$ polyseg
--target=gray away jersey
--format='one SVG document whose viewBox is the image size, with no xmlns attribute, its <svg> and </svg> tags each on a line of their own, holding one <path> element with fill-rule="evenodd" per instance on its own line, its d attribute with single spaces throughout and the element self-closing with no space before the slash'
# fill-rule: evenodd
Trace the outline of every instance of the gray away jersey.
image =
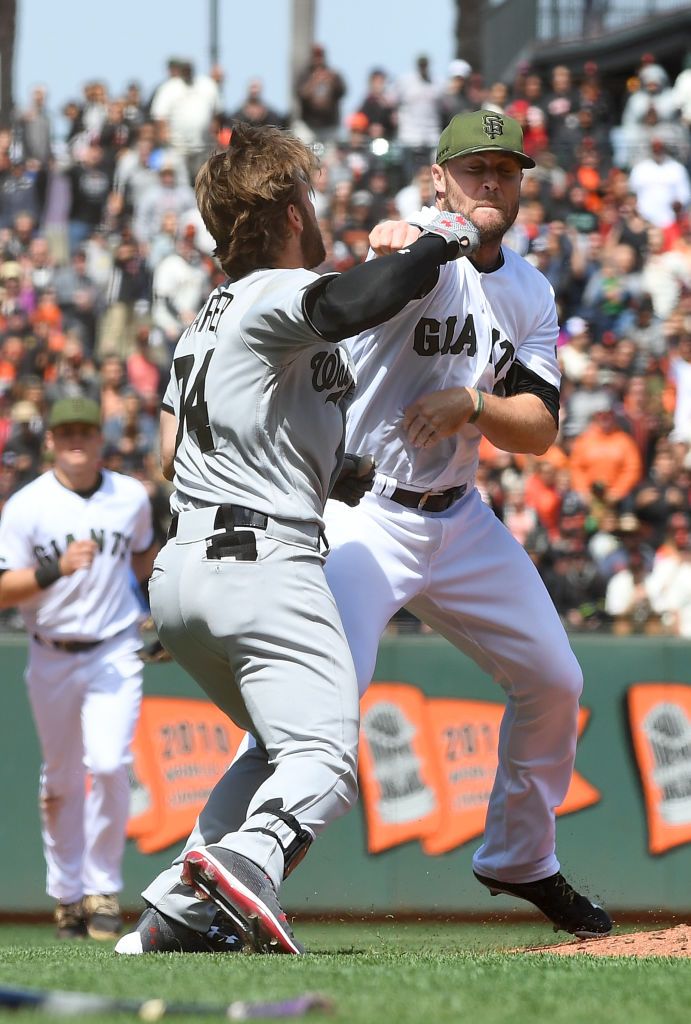
<svg viewBox="0 0 691 1024">
<path fill-rule="evenodd" d="M 259 270 L 235 282 L 226 282 L 215 290 L 176 346 L 163 408 L 174 413 L 178 424 L 171 509 L 175 512 L 202 505 L 234 503 L 277 517 L 320 522 L 333 477 L 342 461 L 345 408 L 352 394 L 354 376 L 347 348 L 324 341 L 305 318 L 302 299 L 305 291 L 319 276 L 306 270 Z"/>
<path fill-rule="evenodd" d="M 477 467 L 480 433 L 473 424 L 466 424 L 457 434 L 429 448 L 416 449 L 408 439 L 402 423 L 406 407 L 425 394 L 459 386 L 473 386 L 487 393 L 502 392 L 502 383 L 514 359 L 552 385 L 559 387 L 560 377 L 556 354 L 558 327 L 553 290 L 545 277 L 518 254 L 504 247 L 504 266 L 489 274 L 479 272 L 464 257 L 441 267 L 438 283 L 425 298 L 414 300 L 386 323 L 348 342 L 358 377 L 357 394 L 348 412 L 346 450 L 374 454 L 378 472 L 416 490 L 443 489 L 472 480 Z"/>
</svg>

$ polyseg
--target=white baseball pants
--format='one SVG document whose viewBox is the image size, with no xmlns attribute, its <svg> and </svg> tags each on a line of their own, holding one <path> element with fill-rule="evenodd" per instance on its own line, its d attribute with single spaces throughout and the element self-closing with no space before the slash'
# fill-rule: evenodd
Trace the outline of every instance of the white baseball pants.
<svg viewBox="0 0 691 1024">
<path fill-rule="evenodd" d="M 40 787 L 40 802 L 44 853 L 47 866 L 47 894 L 62 902 L 74 902 L 86 894 L 115 893 L 122 890 L 121 866 L 129 808 L 128 766 L 132 758 L 130 748 L 141 704 L 142 664 L 137 652 L 141 645 L 137 629 L 131 629 L 87 651 L 68 653 L 31 641 L 25 678 L 43 757 Z M 91 778 L 88 794 L 86 788 L 87 772 Z"/>
<path fill-rule="evenodd" d="M 560 869 L 555 850 L 555 808 L 563 801 L 571 779 L 576 749 L 578 700 L 582 687 L 582 674 L 550 597 L 528 555 L 474 489 L 444 513 L 432 514 L 409 510 L 384 497 L 367 494 L 355 509 L 335 501 L 327 502 L 326 531 L 330 547 L 324 571 L 337 603 L 354 661 L 361 693 L 368 687 L 374 671 L 379 640 L 392 616 L 404 606 L 476 661 L 503 687 L 508 699 L 500 730 L 497 773 L 489 805 L 483 844 L 472 860 L 477 873 L 504 881 L 528 882 L 547 877 Z"/>
</svg>

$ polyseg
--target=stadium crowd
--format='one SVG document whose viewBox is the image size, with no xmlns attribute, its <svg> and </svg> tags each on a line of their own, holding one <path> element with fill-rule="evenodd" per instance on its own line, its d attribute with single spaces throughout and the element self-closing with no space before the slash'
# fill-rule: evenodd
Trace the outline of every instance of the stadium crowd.
<svg viewBox="0 0 691 1024">
<path fill-rule="evenodd" d="M 631 73 L 624 99 L 613 97 L 592 61 L 577 75 L 555 66 L 547 80 L 522 64 L 511 82 L 488 82 L 464 60 L 454 60 L 441 82 L 424 56 L 396 82 L 381 68 L 372 69 L 355 113 L 342 114 L 348 85 L 318 45 L 296 85 L 296 118 L 271 109 L 256 78 L 238 110 L 223 110 L 221 68 L 199 75 L 187 60 L 170 59 L 167 76 L 148 98 L 134 81 L 119 95 L 95 78 L 56 118 L 49 113 L 47 91 L 39 86 L 0 137 L 0 503 L 48 466 L 43 440 L 47 411 L 58 398 L 84 395 L 101 401 L 107 467 L 140 477 L 149 490 L 160 536 L 167 528 L 169 486 L 158 466 L 157 422 L 175 342 L 211 288 L 224 279 L 194 202 L 193 176 L 210 151 L 227 143 L 236 121 L 287 125 L 318 148 L 323 164 L 314 199 L 328 252 L 321 271 L 343 270 L 366 257 L 368 230 L 381 219 L 405 217 L 434 200 L 429 168 L 440 130 L 455 113 L 482 107 L 509 114 L 522 122 L 526 149 L 538 166 L 525 174 L 520 214 L 506 241 L 539 268 L 555 289 L 561 327 L 558 350 L 563 373 L 561 427 L 558 442 L 542 457 L 508 455 L 483 442 L 478 485 L 484 498 L 533 557 L 565 622 L 573 630 L 691 634 L 691 68 L 672 78 L 649 53 Z M 417 628 L 402 615 L 397 628 Z"/>
</svg>

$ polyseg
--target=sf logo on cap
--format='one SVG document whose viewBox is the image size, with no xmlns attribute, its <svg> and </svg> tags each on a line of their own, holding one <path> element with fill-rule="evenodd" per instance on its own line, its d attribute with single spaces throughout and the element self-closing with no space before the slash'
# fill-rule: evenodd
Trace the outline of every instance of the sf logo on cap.
<svg viewBox="0 0 691 1024">
<path fill-rule="evenodd" d="M 483 123 L 483 129 L 486 135 L 492 140 L 503 134 L 504 123 L 500 116 L 493 114 L 485 114 L 482 119 Z"/>
</svg>

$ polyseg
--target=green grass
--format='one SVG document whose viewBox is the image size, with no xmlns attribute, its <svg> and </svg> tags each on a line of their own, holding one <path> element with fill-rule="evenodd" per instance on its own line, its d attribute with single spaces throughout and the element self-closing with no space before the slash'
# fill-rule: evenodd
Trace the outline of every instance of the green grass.
<svg viewBox="0 0 691 1024">
<path fill-rule="evenodd" d="M 312 952 L 306 957 L 222 955 L 168 955 L 133 958 L 114 956 L 111 944 L 56 942 L 48 926 L 0 926 L 0 985 L 78 990 L 126 998 L 164 997 L 171 1001 L 225 1004 L 233 1000 L 277 1000 L 308 991 L 322 992 L 335 1000 L 336 1015 L 312 1014 L 306 1019 L 314 1024 L 476 1024 L 675 1024 L 688 1021 L 691 998 L 691 960 L 664 958 L 587 960 L 517 953 L 512 950 L 555 942 L 549 925 L 509 925 L 413 924 L 388 922 L 382 925 L 349 923 L 298 925 L 297 932 Z M 0 1013 L 0 1021 L 48 1021 L 54 1018 L 27 1011 L 20 1014 Z M 137 1018 L 124 1014 L 80 1017 L 81 1022 L 126 1022 Z M 220 1018 L 187 1016 L 172 1018 L 181 1022 Z"/>
</svg>

